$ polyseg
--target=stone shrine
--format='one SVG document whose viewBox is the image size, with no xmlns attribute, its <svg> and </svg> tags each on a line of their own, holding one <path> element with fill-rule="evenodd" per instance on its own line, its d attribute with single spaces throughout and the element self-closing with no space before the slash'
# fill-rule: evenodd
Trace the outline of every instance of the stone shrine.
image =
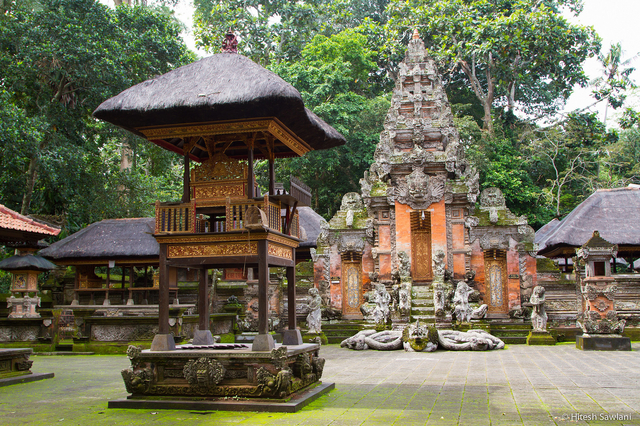
<svg viewBox="0 0 640 426">
<path fill-rule="evenodd" d="M 410 312 L 391 314 L 395 322 L 407 323 L 416 319 L 443 327 L 451 325 L 453 307 L 452 298 L 457 282 L 465 279 L 465 274 L 476 274 L 472 290 L 479 292 L 478 307 L 487 303 L 487 318 L 509 321 L 509 311 L 520 309 L 527 294 L 522 292 L 536 284 L 536 264 L 533 242 L 534 234 L 525 217 L 516 217 L 506 208 L 503 195 L 498 188 L 487 188 L 480 194 L 478 174 L 465 157 L 445 91 L 433 60 L 427 54 L 423 43 L 415 31 L 404 60 L 400 65 L 389 111 L 374 156 L 374 162 L 361 180 L 361 194 L 349 193 L 345 195 L 340 209 L 321 231 L 314 254 L 316 287 L 327 290 L 332 309 L 341 310 L 343 319 L 357 320 L 363 318 L 362 305 L 371 310 L 374 300 L 366 304 L 365 296 L 381 284 L 391 293 L 402 288 L 409 294 L 405 303 L 410 305 Z M 438 316 L 434 311 L 434 303 L 441 308 Z"/>
<path fill-rule="evenodd" d="M 598 231 L 594 231 L 591 239 L 584 244 L 581 248 L 576 250 L 578 266 L 584 268 L 584 274 L 579 283 L 581 293 L 583 297 L 582 311 L 578 316 L 578 323 L 584 334 L 576 338 L 576 347 L 582 350 L 631 350 L 630 338 L 621 336 L 623 332 L 626 321 L 618 318 L 615 301 L 617 286 L 612 275 L 610 260 L 617 255 L 618 246 L 607 241 L 601 237 Z"/>
</svg>

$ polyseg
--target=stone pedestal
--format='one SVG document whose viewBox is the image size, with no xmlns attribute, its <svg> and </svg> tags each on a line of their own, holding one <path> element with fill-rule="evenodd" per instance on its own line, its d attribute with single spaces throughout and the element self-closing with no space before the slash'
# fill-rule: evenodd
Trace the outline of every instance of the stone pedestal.
<svg viewBox="0 0 640 426">
<path fill-rule="evenodd" d="M 157 334 L 154 338 L 151 345 L 151 350 L 156 351 L 171 351 L 175 350 L 175 341 L 172 334 Z"/>
<path fill-rule="evenodd" d="M 300 330 L 296 329 L 294 330 L 285 330 L 283 333 L 283 344 L 286 345 L 299 345 L 303 343 L 302 336 Z"/>
<path fill-rule="evenodd" d="M 254 351 L 247 345 L 221 344 L 205 349 L 192 345 L 182 345 L 171 351 L 142 350 L 138 347 L 130 346 L 127 352 L 132 368 L 121 371 L 129 397 L 123 400 L 109 401 L 109 408 L 117 408 L 194 409 L 195 404 L 202 404 L 199 409 L 217 409 L 241 411 L 293 411 L 300 409 L 284 406 L 290 400 L 303 397 L 302 403 L 308 402 L 307 396 L 313 398 L 320 396 L 313 390 L 322 387 L 327 391 L 333 388 L 333 384 L 320 384 L 325 359 L 319 357 L 319 344 L 305 344 L 294 346 L 277 345 L 272 351 Z"/>
<path fill-rule="evenodd" d="M 555 345 L 556 341 L 554 337 L 547 331 L 531 331 L 527 337 L 526 341 L 527 345 Z"/>
<path fill-rule="evenodd" d="M 195 330 L 194 332 L 193 345 L 213 345 L 215 342 L 212 333 L 208 330 Z"/>
<path fill-rule="evenodd" d="M 272 351 L 275 347 L 275 342 L 273 336 L 270 334 L 259 334 L 255 336 L 253 341 L 252 348 L 253 351 Z"/>
<path fill-rule="evenodd" d="M 584 335 L 576 337 L 576 347 L 581 350 L 615 351 L 631 351 L 631 345 L 630 338 L 617 335 Z"/>
</svg>

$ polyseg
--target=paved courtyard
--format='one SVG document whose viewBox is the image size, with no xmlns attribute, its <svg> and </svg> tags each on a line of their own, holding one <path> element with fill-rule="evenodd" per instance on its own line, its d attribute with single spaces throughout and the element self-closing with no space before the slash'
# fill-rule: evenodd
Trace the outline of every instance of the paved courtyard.
<svg viewBox="0 0 640 426">
<path fill-rule="evenodd" d="M 568 344 L 551 347 L 529 347 L 522 345 L 509 345 L 504 350 L 489 352 L 446 352 L 424 353 L 352 351 L 333 345 L 323 347 L 321 352 L 327 359 L 323 380 L 336 382 L 336 389 L 298 412 L 291 414 L 269 413 L 170 411 L 107 409 L 107 400 L 122 398 L 126 393 L 119 371 L 130 366 L 126 356 L 34 356 L 34 372 L 55 372 L 55 379 L 0 388 L 0 425 L 32 424 L 99 425 L 174 424 L 178 422 L 191 425 L 213 424 L 338 425 L 491 425 L 640 424 L 640 344 L 634 343 L 634 352 L 583 352 Z"/>
</svg>

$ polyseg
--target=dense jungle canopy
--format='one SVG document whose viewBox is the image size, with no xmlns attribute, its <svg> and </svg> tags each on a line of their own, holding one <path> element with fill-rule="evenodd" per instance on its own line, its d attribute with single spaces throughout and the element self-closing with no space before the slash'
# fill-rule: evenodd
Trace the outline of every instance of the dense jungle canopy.
<svg viewBox="0 0 640 426">
<path fill-rule="evenodd" d="M 526 215 L 535 229 L 555 217 L 562 217 L 596 189 L 640 183 L 640 113 L 626 110 L 617 129 L 609 129 L 587 108 L 564 116 L 557 114 L 576 85 L 592 86 L 595 102 L 607 102 L 612 110 L 620 108 L 628 91 L 634 88 L 621 46 L 602 46 L 594 29 L 570 23 L 564 14 L 580 12 L 580 0 L 308 0 L 296 2 L 281 0 L 195 0 L 194 28 L 198 46 L 212 53 L 218 52 L 223 34 L 231 27 L 240 38 L 239 51 L 280 75 L 300 91 L 308 107 L 343 134 L 349 142 L 341 148 L 279 162 L 276 176 L 284 182 L 293 173 L 313 188 L 313 207 L 327 219 L 337 210 L 343 193 L 359 190 L 359 180 L 371 162 L 388 107 L 396 68 L 415 27 L 438 63 L 467 153 L 480 172 L 481 187 L 500 186 L 513 212 Z M 172 12 L 177 2 L 127 1 L 114 9 L 94 0 L 0 0 L 0 203 L 18 211 L 60 221 L 64 226 L 62 237 L 96 220 L 151 215 L 154 200 L 179 200 L 182 170 L 180 157 L 90 117 L 92 112 L 102 101 L 139 82 L 196 60 L 180 36 L 182 28 Z M 602 65 L 602 78 L 589 82 L 582 67 L 588 57 L 598 57 Z M 259 179 L 266 180 L 266 165 L 258 164 Z"/>
</svg>

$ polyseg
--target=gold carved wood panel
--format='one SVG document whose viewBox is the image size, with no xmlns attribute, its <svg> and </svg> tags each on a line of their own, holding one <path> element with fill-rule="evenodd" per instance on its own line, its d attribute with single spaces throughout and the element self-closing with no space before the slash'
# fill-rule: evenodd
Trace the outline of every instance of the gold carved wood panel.
<svg viewBox="0 0 640 426">
<path fill-rule="evenodd" d="M 430 212 L 416 212 L 410 213 L 412 238 L 412 245 L 411 249 L 412 257 L 413 281 L 427 281 L 433 279 L 432 266 L 431 228 Z"/>
<path fill-rule="evenodd" d="M 342 267 L 343 306 L 343 315 L 361 315 L 360 306 L 362 303 L 362 287 L 361 272 L 362 268 L 360 262 L 343 262 Z"/>
<path fill-rule="evenodd" d="M 292 253 L 292 249 L 288 247 L 281 246 L 279 245 L 269 244 L 268 251 L 269 255 L 281 258 L 283 258 L 291 260 L 293 259 Z"/>
<path fill-rule="evenodd" d="M 169 245 L 167 251 L 167 258 L 203 257 L 228 256 L 251 255 L 257 255 L 257 242 L 251 242 L 249 243 L 217 243 L 206 245 Z"/>
<path fill-rule="evenodd" d="M 485 253 L 485 296 L 484 300 L 488 305 L 488 311 L 491 313 L 508 313 L 507 273 L 506 257 L 503 251 L 499 250 L 491 250 Z"/>
<path fill-rule="evenodd" d="M 200 186 L 194 187 L 195 191 L 195 198 L 198 199 L 223 198 L 228 197 L 244 197 L 244 184 L 240 182 L 238 183 L 212 184 L 204 186 Z"/>
</svg>

